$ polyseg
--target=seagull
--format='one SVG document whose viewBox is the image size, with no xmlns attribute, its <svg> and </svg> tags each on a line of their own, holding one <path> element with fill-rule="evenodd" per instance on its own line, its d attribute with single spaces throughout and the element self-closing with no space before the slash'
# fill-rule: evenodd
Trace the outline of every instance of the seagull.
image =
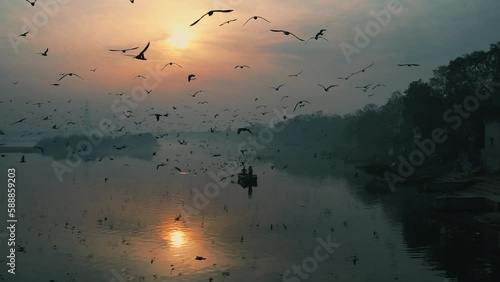
<svg viewBox="0 0 500 282">
<path fill-rule="evenodd" d="M 304 103 L 306 103 L 311 104 L 311 103 L 305 100 L 302 100 L 298 102 L 297 103 L 294 108 L 294 112 L 293 110 L 294 113 L 296 109 L 299 105 L 304 105 Z"/>
<path fill-rule="evenodd" d="M 320 84 L 317 85 L 321 86 L 324 90 L 325 92 L 329 92 L 330 89 L 334 87 L 339 86 L 337 85 L 333 84 L 335 85 L 331 85 L 327 87 L 326 87 Z"/>
<path fill-rule="evenodd" d="M 19 83 L 19 80 L 15 82 L 12 84 L 17 85 Z"/>
<path fill-rule="evenodd" d="M 26 37 L 29 32 L 30 31 L 27 31 L 19 35 L 19 37 Z"/>
<path fill-rule="evenodd" d="M 38 53 L 36 54 L 41 54 L 43 56 L 47 56 L 48 51 L 49 49 L 48 48 L 42 53 Z"/>
<path fill-rule="evenodd" d="M 189 82 L 196 79 L 196 75 L 195 74 L 191 74 L 189 75 L 188 76 L 188 82 Z"/>
<path fill-rule="evenodd" d="M 96 72 L 97 68 L 95 68 L 89 71 Z"/>
<path fill-rule="evenodd" d="M 361 89 L 367 89 L 373 85 L 373 83 L 372 83 L 362 86 L 358 86 L 354 88 Z"/>
<path fill-rule="evenodd" d="M 250 69 L 251 68 L 247 65 L 238 65 L 233 68 L 235 69 L 240 68 L 241 69 L 245 68 L 245 67 Z"/>
<path fill-rule="evenodd" d="M 303 71 L 300 71 L 300 72 L 296 74 L 288 75 L 290 77 L 298 77 L 301 73 L 302 75 Z"/>
<path fill-rule="evenodd" d="M 285 85 L 283 84 L 282 84 L 277 87 L 269 87 L 277 91 L 279 91 L 279 89 L 283 86 Z"/>
<path fill-rule="evenodd" d="M 353 74 L 348 75 L 350 76 L 344 77 L 336 77 L 339 79 L 348 80 L 351 76 L 352 78 Z"/>
<path fill-rule="evenodd" d="M 376 85 L 371 89 L 373 90 L 378 87 L 388 87 L 386 85 L 382 84 L 378 84 Z"/>
<path fill-rule="evenodd" d="M 318 40 L 318 38 L 322 37 L 323 36 L 325 31 L 327 31 L 326 29 L 322 29 L 315 35 L 315 39 Z"/>
<path fill-rule="evenodd" d="M 142 78 L 145 79 L 147 78 L 141 75 L 138 75 L 134 77 L 134 79 L 138 78 Z"/>
<path fill-rule="evenodd" d="M 313 39 L 318 40 L 315 36 L 314 36 L 310 38 L 304 43 L 306 44 L 311 40 Z M 322 36 L 321 36 L 318 38 L 324 39 L 325 41 L 329 41 L 327 39 Z"/>
<path fill-rule="evenodd" d="M 166 64 L 165 65 L 161 70 L 163 70 L 166 66 L 170 65 L 174 65 L 174 64 L 181 68 L 182 68 L 182 66 L 174 62 L 170 62 Z"/>
<path fill-rule="evenodd" d="M 58 81 L 59 81 L 66 77 L 67 76 L 74 76 L 78 77 L 83 80 L 84 79 L 77 74 L 75 73 L 63 73 L 59 75 L 62 77 L 60 77 Z"/>
<path fill-rule="evenodd" d="M 222 13 L 226 13 L 233 12 L 233 10 L 212 10 L 208 12 L 202 16 L 197 20 L 190 25 L 190 26 L 194 26 L 195 25 L 202 19 L 206 16 L 209 15 L 207 16 L 212 16 L 213 14 L 217 12 Z"/>
<path fill-rule="evenodd" d="M 298 40 L 303 41 L 304 41 L 304 40 L 298 37 L 294 34 L 288 31 L 284 30 L 276 30 L 272 29 L 269 31 L 274 32 L 280 32 L 288 36 L 289 35 L 291 35 L 298 39 Z"/>
<path fill-rule="evenodd" d="M 157 165 L 156 169 L 158 170 L 160 166 L 161 167 L 165 166 L 168 164 L 162 163 L 161 163 Z"/>
<path fill-rule="evenodd" d="M 246 131 L 253 135 L 253 134 L 250 129 L 246 128 L 238 128 L 237 131 L 238 136 L 241 132 Z"/>
<path fill-rule="evenodd" d="M 37 0 L 35 0 L 32 2 L 28 0 L 25 1 L 28 2 L 30 4 L 32 5 L 30 6 L 35 6 L 35 4 Z"/>
<path fill-rule="evenodd" d="M 194 97 L 192 98 L 196 97 L 197 94 L 204 92 L 203 90 L 198 90 L 200 91 L 196 91 L 194 94 L 190 95 L 192 94 L 185 94 L 192 97 Z"/>
<path fill-rule="evenodd" d="M 148 42 L 148 43 L 144 49 L 137 55 L 133 56 L 135 55 L 126 55 L 124 56 L 129 56 L 135 58 L 133 59 L 143 60 L 147 60 L 144 55 L 145 51 L 146 52 L 150 45 L 150 42 Z"/>
<path fill-rule="evenodd" d="M 243 25 L 244 27 L 250 20 L 254 19 L 252 20 L 262 19 L 267 22 L 269 23 L 271 22 L 266 19 L 260 16 L 252 16 L 254 17 L 250 17 Z"/>
<path fill-rule="evenodd" d="M 228 24 L 232 22 L 237 21 L 237 19 L 234 19 L 227 21 L 219 25 L 220 26 L 224 26 L 222 25 Z"/>
<path fill-rule="evenodd" d="M 351 74 L 353 75 L 363 72 L 367 71 L 366 70 L 374 65 L 374 63 L 371 64 L 363 69 L 357 72 Z"/>
<path fill-rule="evenodd" d="M 398 66 L 401 66 L 414 67 L 420 66 L 420 64 L 415 64 L 409 63 L 411 64 L 398 64 Z"/>
<path fill-rule="evenodd" d="M 115 52 L 120 51 L 118 52 L 126 53 L 127 51 L 134 50 L 138 49 L 140 47 L 133 47 L 135 48 L 120 49 L 109 49 L 109 51 Z"/>
</svg>

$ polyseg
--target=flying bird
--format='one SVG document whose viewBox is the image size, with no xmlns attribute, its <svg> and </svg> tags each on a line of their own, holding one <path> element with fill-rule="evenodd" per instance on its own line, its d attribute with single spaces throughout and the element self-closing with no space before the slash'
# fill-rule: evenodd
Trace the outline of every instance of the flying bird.
<svg viewBox="0 0 500 282">
<path fill-rule="evenodd" d="M 27 31 L 19 35 L 19 37 L 26 37 L 29 32 L 30 31 Z"/>
<path fill-rule="evenodd" d="M 140 47 L 133 47 L 135 48 L 119 49 L 109 49 L 109 51 L 115 52 L 119 52 L 126 53 L 128 51 L 135 50 L 139 48 Z"/>
<path fill-rule="evenodd" d="M 354 75 L 352 74 L 348 75 L 350 76 L 344 77 L 337 77 L 338 79 L 347 80 Z"/>
<path fill-rule="evenodd" d="M 59 81 L 66 77 L 67 76 L 75 76 L 83 80 L 83 78 L 77 74 L 75 73 L 63 73 L 59 75 L 62 77 L 60 77 L 58 81 Z"/>
<path fill-rule="evenodd" d="M 305 100 L 302 100 L 298 102 L 297 103 L 294 108 L 294 112 L 293 110 L 294 113 L 296 109 L 299 105 L 303 106 L 301 105 L 305 105 L 305 103 L 311 104 L 311 103 Z"/>
<path fill-rule="evenodd" d="M 124 54 L 125 56 L 129 56 L 135 58 L 133 59 L 143 60 L 147 60 L 144 55 L 148 48 L 149 48 L 150 44 L 150 42 L 148 42 L 148 43 L 142 51 L 137 55 L 128 55 Z"/>
<path fill-rule="evenodd" d="M 233 20 L 229 20 L 219 25 L 220 26 L 224 26 L 222 25 L 228 24 L 232 22 L 237 21 L 237 19 L 231 19 Z"/>
<path fill-rule="evenodd" d="M 284 30 L 277 30 L 271 29 L 271 32 L 277 32 L 284 33 L 282 34 L 289 36 L 287 35 L 291 35 L 298 39 L 298 40 L 303 41 L 304 41 L 304 40 L 298 37 L 294 34 L 288 31 Z"/>
<path fill-rule="evenodd" d="M 35 6 L 35 4 L 37 0 L 35 0 L 32 2 L 28 0 L 25 1 L 28 2 L 30 4 L 32 5 L 30 6 Z"/>
<path fill-rule="evenodd" d="M 411 64 L 398 64 L 398 66 L 401 66 L 414 67 L 420 66 L 420 64 L 415 64 L 409 63 Z"/>
<path fill-rule="evenodd" d="M 182 68 L 182 66 L 174 62 L 170 62 L 166 64 L 165 65 L 161 70 L 161 71 L 166 67 L 170 65 L 170 66 L 175 65 L 176 65 L 181 68 Z"/>
<path fill-rule="evenodd" d="M 250 20 L 254 19 L 253 20 L 261 19 L 269 23 L 271 22 L 266 19 L 260 16 L 252 16 L 254 17 L 250 17 L 243 25 L 244 27 Z"/>
<path fill-rule="evenodd" d="M 374 63 L 371 64 L 363 69 L 357 72 L 351 74 L 354 75 L 355 75 L 362 72 L 365 72 L 366 70 L 374 65 Z"/>
<path fill-rule="evenodd" d="M 376 85 L 371 89 L 373 90 L 377 88 L 378 87 L 388 87 L 386 85 L 382 84 L 378 84 Z"/>
<path fill-rule="evenodd" d="M 247 65 L 238 65 L 233 68 L 235 69 L 240 68 L 241 69 L 245 68 L 245 67 L 250 69 L 251 68 Z"/>
<path fill-rule="evenodd" d="M 192 97 L 194 97 L 192 98 L 196 97 L 197 94 L 204 92 L 203 90 L 198 90 L 200 91 L 197 91 L 193 94 L 185 94 Z"/>
<path fill-rule="evenodd" d="M 190 25 L 190 26 L 194 26 L 195 25 L 202 19 L 206 16 L 211 16 L 215 13 L 228 13 L 234 11 L 232 10 L 212 10 L 208 12 L 202 16 L 197 20 Z"/>
<path fill-rule="evenodd" d="M 304 43 L 306 44 L 311 40 L 313 39 L 318 40 L 315 36 L 314 36 L 310 38 Z M 318 37 L 326 41 L 328 41 L 328 39 L 327 39 L 322 36 Z"/>
<path fill-rule="evenodd" d="M 196 79 L 196 75 L 195 74 L 191 74 L 189 75 L 188 76 L 188 82 L 189 82 Z"/>
<path fill-rule="evenodd" d="M 39 54 L 41 54 L 43 56 L 47 56 L 48 50 L 50 49 L 47 48 L 44 52 L 40 53 L 36 53 Z"/>
<path fill-rule="evenodd" d="M 290 77 L 298 77 L 301 73 L 302 75 L 303 71 L 300 71 L 300 72 L 296 74 L 288 75 Z"/>
<path fill-rule="evenodd" d="M 337 85 L 333 84 L 335 85 L 331 85 L 327 87 L 326 87 L 320 84 L 317 85 L 321 86 L 324 90 L 325 92 L 329 92 L 330 89 L 334 87 L 339 86 Z"/>
<path fill-rule="evenodd" d="M 253 135 L 253 134 L 250 129 L 246 128 L 238 128 L 237 131 L 238 136 L 240 133 L 244 131 L 248 132 Z"/>
<path fill-rule="evenodd" d="M 280 85 L 276 87 L 269 87 L 277 91 L 279 91 L 279 89 L 283 86 L 285 85 L 283 84 Z"/>
</svg>

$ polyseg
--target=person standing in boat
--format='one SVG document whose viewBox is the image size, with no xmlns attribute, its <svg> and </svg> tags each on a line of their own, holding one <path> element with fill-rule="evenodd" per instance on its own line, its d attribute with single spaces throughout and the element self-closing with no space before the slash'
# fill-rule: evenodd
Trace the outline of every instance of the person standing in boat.
<svg viewBox="0 0 500 282">
<path fill-rule="evenodd" d="M 246 175 L 247 171 L 244 165 L 241 171 L 241 174 Z"/>
<path fill-rule="evenodd" d="M 253 173 L 253 169 L 252 166 L 249 166 L 248 170 L 250 177 Z"/>
</svg>

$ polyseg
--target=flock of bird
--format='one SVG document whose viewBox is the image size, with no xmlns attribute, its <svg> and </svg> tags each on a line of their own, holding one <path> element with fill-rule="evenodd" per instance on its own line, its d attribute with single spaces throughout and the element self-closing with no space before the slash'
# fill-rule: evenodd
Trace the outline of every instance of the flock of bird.
<svg viewBox="0 0 500 282">
<path fill-rule="evenodd" d="M 220 112 L 216 113 L 202 109 L 203 105 L 209 103 L 208 101 L 197 101 L 196 106 L 190 104 L 191 100 L 207 94 L 201 89 L 191 94 L 185 94 L 189 99 L 186 104 L 150 107 L 142 112 L 137 112 L 130 110 L 125 113 L 126 121 L 132 120 L 134 125 L 130 123 L 118 126 L 112 134 L 126 135 L 144 131 L 157 131 L 156 138 L 161 139 L 170 133 L 160 134 L 165 131 L 164 124 L 159 122 L 165 120 L 173 125 L 175 119 L 181 127 L 189 126 L 189 122 L 181 122 L 193 113 L 197 113 L 204 119 L 202 124 L 209 124 L 210 133 L 225 133 L 218 130 L 239 121 L 245 122 L 248 126 L 239 127 L 236 131 L 236 135 L 245 134 L 253 135 L 252 126 L 265 120 L 261 117 L 271 113 L 270 111 L 250 112 L 246 114 L 239 109 L 231 109 L 227 108 Z M 29 129 L 32 133 L 23 134 L 21 138 L 30 136 L 35 137 L 41 135 L 44 128 L 37 122 L 50 123 L 47 128 L 54 130 L 74 129 L 84 117 L 72 111 L 56 105 L 49 109 L 52 103 L 51 101 L 42 102 L 26 101 L 25 104 L 38 108 L 47 108 L 44 114 L 33 111 L 26 112 L 31 117 L 25 117 L 7 122 L 8 125 L 19 125 L 26 124 L 31 121 Z M 141 50 L 139 46 L 127 48 L 108 48 L 109 52 L 114 52 L 138 60 L 147 61 L 146 53 L 152 45 L 150 41 Z M 320 40 L 329 41 L 325 36 L 327 30 L 323 28 L 306 40 L 289 31 L 281 29 L 270 29 L 270 32 L 291 36 L 305 44 L 312 40 Z M 84 76 L 73 72 L 64 72 L 59 74 L 57 81 L 49 85 L 58 86 L 65 79 L 73 78 L 84 80 Z M 370 82 L 364 85 L 354 87 L 363 92 L 373 91 L 378 88 L 388 86 L 381 83 Z M 192 23 L 191 27 L 200 24 L 202 20 L 217 13 L 228 14 L 234 10 L 211 10 Z M 337 79 L 346 81 L 359 74 L 365 73 L 376 64 L 372 63 L 367 66 L 344 77 L 337 77 Z M 324 83 L 316 83 L 324 93 L 333 91 L 340 84 Z M 261 16 L 255 15 L 247 19 L 243 24 L 244 27 L 252 21 L 261 21 L 265 23 L 271 23 L 271 21 Z M 304 99 L 292 103 L 293 112 L 312 103 Z M 156 161 L 154 165 L 157 170 L 169 166 L 170 159 Z M 121 151 L 134 150 L 126 144 L 113 144 L 114 150 Z M 186 146 L 191 140 L 180 139 L 180 132 L 174 137 L 178 142 L 179 147 Z M 189 156 L 193 154 L 193 150 L 183 155 L 177 154 L 176 162 L 181 163 L 180 157 L 186 158 L 184 162 L 188 164 Z M 167 62 L 161 70 L 174 66 L 183 70 L 182 65 L 176 62 Z M 269 87 L 276 92 L 283 91 L 287 83 L 282 83 L 276 86 Z M 172 169 L 180 173 L 192 171 L 176 164 Z M 223 167 L 228 161 L 220 162 L 214 161 L 208 166 L 219 168 Z M 187 76 L 187 82 L 191 83 L 197 79 L 197 75 L 190 72 Z M 234 65 L 234 69 L 251 69 L 251 66 L 244 64 Z M 297 78 L 302 75 L 304 71 L 288 74 L 288 78 Z M 419 64 L 410 63 L 408 64 L 396 64 L 400 67 L 418 67 Z M 45 57 L 50 57 L 48 47 L 44 51 L 36 54 Z M 204 150 L 211 145 L 205 142 L 199 142 L 198 146 Z M 257 104 L 254 109 L 258 110 L 268 108 L 267 104 Z M 222 26 L 236 22 L 236 18 L 224 22 L 218 25 Z M 148 79 L 144 75 L 138 74 L 132 79 Z M 109 93 L 107 95 L 124 96 L 125 92 Z M 286 224 L 274 224 L 274 230 L 282 226 L 286 230 Z M 245 161 L 243 150 L 237 161 Z M 211 157 L 216 158 L 224 155 L 220 153 L 214 153 Z M 104 183 L 113 182 L 108 176 L 104 178 Z M 280 100 L 290 99 L 290 95 L 283 95 Z M 31 6 L 35 6 L 36 0 L 32 1 L 26 0 Z M 18 36 L 26 37 L 30 31 L 26 31 Z M 195 256 L 194 260 L 206 260 L 201 256 Z M 45 153 L 46 149 L 38 146 L 39 152 Z M 26 158 L 23 154 L 20 163 L 26 163 Z M 352 262 L 356 264 L 358 257 L 353 255 Z M 207 172 L 206 163 L 200 172 Z M 99 68 L 93 68 L 88 71 L 95 73 Z M 227 122 L 216 118 L 223 115 Z M 249 115 L 253 118 L 249 121 L 243 117 Z M 0 105 L 14 102 L 0 101 Z M 148 96 L 153 90 L 145 89 Z M 179 215 L 174 221 L 179 221 L 182 217 Z M 137 50 L 141 51 L 135 54 L 128 54 Z M 18 85 L 20 81 L 15 81 L 13 85 Z M 288 105 L 282 105 L 283 109 L 287 109 Z M 287 120 L 288 116 L 282 116 L 283 120 Z M 156 152 L 151 152 L 152 156 L 156 156 Z M 107 221 L 100 219 L 100 224 Z M 72 99 L 64 102 L 70 104 Z M 273 223 L 269 228 L 273 231 Z M 0 135 L 6 135 L 2 130 Z M 104 157 L 100 157 L 99 162 L 103 160 Z M 226 139 L 229 137 L 226 130 Z M 240 240 L 244 241 L 243 234 Z M 151 264 L 156 260 L 152 258 Z M 146 125 L 152 126 L 147 129 Z M 129 1 L 134 4 L 134 0 Z M 253 99 L 257 102 L 258 98 Z"/>
</svg>

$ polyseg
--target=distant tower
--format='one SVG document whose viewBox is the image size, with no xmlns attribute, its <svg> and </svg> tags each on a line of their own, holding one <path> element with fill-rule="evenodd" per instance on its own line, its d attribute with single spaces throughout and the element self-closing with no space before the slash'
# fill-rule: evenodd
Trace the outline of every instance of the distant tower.
<svg viewBox="0 0 500 282">
<path fill-rule="evenodd" d="M 91 119 L 90 115 L 89 104 L 88 100 L 86 100 L 84 106 L 83 118 L 82 123 L 83 129 L 87 130 L 87 131 L 91 129 Z"/>
</svg>

